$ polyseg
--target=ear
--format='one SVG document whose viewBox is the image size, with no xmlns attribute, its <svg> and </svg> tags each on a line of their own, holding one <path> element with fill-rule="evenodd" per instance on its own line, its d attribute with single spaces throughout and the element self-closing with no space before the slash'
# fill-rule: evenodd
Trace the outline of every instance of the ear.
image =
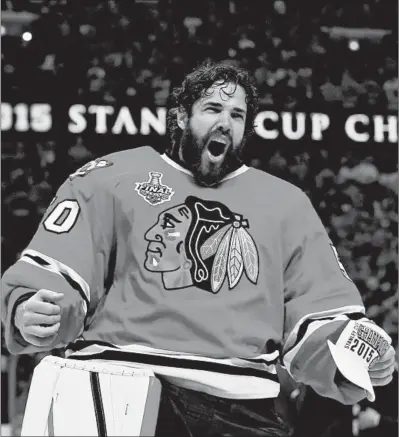
<svg viewBox="0 0 399 437">
<path fill-rule="evenodd" d="M 177 112 L 177 123 L 181 130 L 184 130 L 186 127 L 188 122 L 188 118 L 187 113 L 184 108 L 179 108 Z"/>
<path fill-rule="evenodd" d="M 182 264 L 182 266 L 183 270 L 187 271 L 191 271 L 190 270 L 192 266 L 192 261 L 190 260 L 184 255 L 184 260 Z"/>
</svg>

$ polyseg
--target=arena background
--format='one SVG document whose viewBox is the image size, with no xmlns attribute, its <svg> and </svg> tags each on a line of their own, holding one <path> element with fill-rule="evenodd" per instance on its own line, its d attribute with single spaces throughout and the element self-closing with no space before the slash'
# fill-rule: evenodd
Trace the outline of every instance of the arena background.
<svg viewBox="0 0 399 437">
<path fill-rule="evenodd" d="M 2 92 L 1 115 L 2 139 L 2 273 L 14 262 L 31 238 L 56 190 L 68 175 L 93 158 L 119 150 L 149 145 L 160 151 L 165 147 L 166 103 L 171 89 L 202 60 L 211 59 L 245 67 L 254 73 L 261 93 L 261 111 L 257 119 L 256 134 L 247 147 L 246 162 L 287 180 L 303 189 L 310 197 L 337 248 L 345 267 L 361 291 L 369 316 L 390 333 L 397 349 L 398 251 L 398 138 L 397 3 L 392 0 L 302 0 L 218 0 L 76 1 L 56 0 L 2 1 L 1 47 L 2 53 Z M 278 408 L 300 436 L 397 436 L 397 371 L 394 383 L 377 391 L 377 403 L 345 407 L 318 397 L 308 388 L 296 385 L 283 374 L 284 385 Z M 1 388 L 2 434 L 18 435 L 31 372 L 41 356 L 10 357 L 2 341 L 2 384 Z"/>
</svg>

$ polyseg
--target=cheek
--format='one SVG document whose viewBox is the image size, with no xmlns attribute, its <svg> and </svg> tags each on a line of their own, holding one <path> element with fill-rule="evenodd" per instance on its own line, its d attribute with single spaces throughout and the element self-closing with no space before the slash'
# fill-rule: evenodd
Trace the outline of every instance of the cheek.
<svg viewBox="0 0 399 437">
<path fill-rule="evenodd" d="M 210 129 L 212 125 L 212 120 L 209 119 L 209 116 L 205 115 L 201 115 L 203 116 L 198 116 L 194 119 L 192 119 L 190 125 L 191 131 L 195 138 L 197 139 L 201 139 L 208 134 Z"/>
<path fill-rule="evenodd" d="M 245 126 L 243 125 L 245 124 L 240 124 L 235 126 L 233 131 L 234 133 L 234 144 L 235 146 L 239 146 L 241 143 L 243 139 Z"/>
<path fill-rule="evenodd" d="M 173 242 L 178 240 L 181 239 L 181 234 L 179 231 L 175 230 L 168 230 L 164 231 L 164 239 L 167 241 Z"/>
<path fill-rule="evenodd" d="M 176 248 L 177 253 L 180 254 L 183 248 L 183 241 L 181 241 L 177 243 Z"/>
</svg>

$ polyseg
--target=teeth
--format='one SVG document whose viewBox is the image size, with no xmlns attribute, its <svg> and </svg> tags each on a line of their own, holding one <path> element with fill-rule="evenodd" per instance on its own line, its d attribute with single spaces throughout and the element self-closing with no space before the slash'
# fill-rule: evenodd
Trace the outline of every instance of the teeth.
<svg viewBox="0 0 399 437">
<path fill-rule="evenodd" d="M 207 154 L 208 154 L 208 158 L 211 162 L 216 163 L 222 160 L 223 158 L 223 154 L 218 156 L 216 156 L 212 155 L 210 151 L 208 151 Z"/>
<path fill-rule="evenodd" d="M 213 141 L 217 142 L 221 144 L 226 145 L 227 143 L 227 141 L 223 139 L 214 139 Z"/>
<path fill-rule="evenodd" d="M 155 267 L 159 266 L 158 265 L 158 263 L 156 259 L 155 258 L 154 256 L 152 259 L 152 265 Z"/>
</svg>

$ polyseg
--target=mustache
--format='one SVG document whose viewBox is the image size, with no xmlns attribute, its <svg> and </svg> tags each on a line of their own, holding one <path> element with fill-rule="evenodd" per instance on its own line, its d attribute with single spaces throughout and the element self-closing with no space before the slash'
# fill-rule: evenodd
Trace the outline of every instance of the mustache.
<svg viewBox="0 0 399 437">
<path fill-rule="evenodd" d="M 154 253 L 159 253 L 161 256 L 162 254 L 163 249 L 166 249 L 166 245 L 161 241 L 150 241 L 148 242 L 147 251 Z"/>
<path fill-rule="evenodd" d="M 230 133 L 226 133 L 219 129 L 215 129 L 217 130 L 211 132 L 207 135 L 204 137 L 203 146 L 207 145 L 212 139 L 213 137 L 217 138 L 222 137 L 228 138 L 227 139 L 229 143 L 229 147 L 232 143 L 232 138 Z"/>
</svg>

